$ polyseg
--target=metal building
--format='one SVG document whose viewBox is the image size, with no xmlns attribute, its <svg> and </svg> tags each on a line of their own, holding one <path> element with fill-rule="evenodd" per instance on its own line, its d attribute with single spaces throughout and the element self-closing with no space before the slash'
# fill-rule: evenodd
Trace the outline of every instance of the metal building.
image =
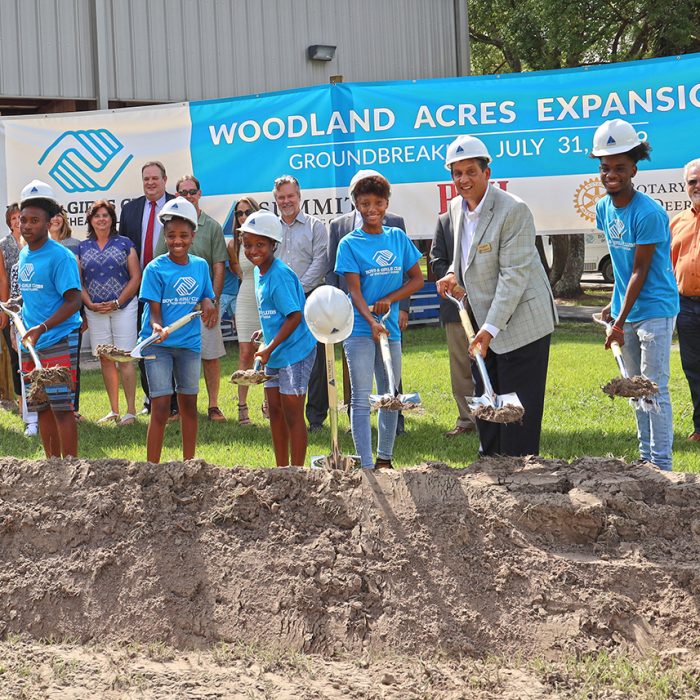
<svg viewBox="0 0 700 700">
<path fill-rule="evenodd" d="M 467 0 L 0 0 L 0 114 L 5 115 L 69 111 L 215 98 L 296 88 L 336 80 L 357 82 L 445 77 L 468 74 Z M 310 46 L 328 47 L 317 52 L 316 60 L 310 57 Z"/>
</svg>

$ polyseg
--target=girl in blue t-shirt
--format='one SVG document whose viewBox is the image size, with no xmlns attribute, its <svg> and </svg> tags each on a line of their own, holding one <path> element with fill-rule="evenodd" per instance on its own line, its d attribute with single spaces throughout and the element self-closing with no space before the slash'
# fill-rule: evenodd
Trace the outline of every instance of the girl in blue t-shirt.
<svg viewBox="0 0 700 700">
<path fill-rule="evenodd" d="M 362 468 L 391 468 L 398 412 L 380 408 L 378 416 L 378 438 L 377 461 L 373 463 L 369 399 L 374 375 L 378 393 L 383 394 L 388 391 L 388 383 L 382 361 L 379 340 L 380 333 L 388 333 L 396 386 L 400 384 L 401 368 L 401 334 L 398 323 L 399 301 L 410 296 L 422 288 L 424 281 L 418 262 L 422 254 L 401 229 L 382 226 L 389 201 L 390 185 L 382 176 L 370 176 L 359 181 L 354 190 L 355 207 L 364 220 L 362 226 L 341 239 L 337 252 L 335 272 L 344 275 L 354 308 L 355 318 L 352 334 L 344 343 L 351 383 L 351 427 L 356 450 L 360 456 Z M 388 313 L 385 329 L 375 317 Z M 405 274 L 409 278 L 403 283 Z"/>
<path fill-rule="evenodd" d="M 263 344 L 254 355 L 264 366 L 268 378 L 265 388 L 269 411 L 274 451 L 278 466 L 304 466 L 308 439 L 304 415 L 304 408 L 309 379 L 316 355 L 316 341 L 310 332 L 303 317 L 305 298 L 303 288 L 296 274 L 283 262 L 273 256 L 277 245 L 282 239 L 282 228 L 279 219 L 271 212 L 255 212 L 248 217 L 240 229 L 243 234 L 243 249 L 248 260 L 256 266 L 254 272 L 256 297 L 262 330 Z"/>
<path fill-rule="evenodd" d="M 199 323 L 189 323 L 169 334 L 167 327 L 190 312 L 201 302 L 202 320 L 207 328 L 212 328 L 218 321 L 218 311 L 213 303 L 214 295 L 207 261 L 189 254 L 196 230 L 198 218 L 194 206 L 181 196 L 167 202 L 159 214 L 168 253 L 155 258 L 144 270 L 139 298 L 144 304 L 140 342 L 155 332 L 161 336 L 146 352 L 156 358 L 145 363 L 151 402 L 151 412 L 147 438 L 147 460 L 157 464 L 160 460 L 165 429 L 170 413 L 170 400 L 174 376 L 180 418 L 184 460 L 193 459 L 195 452 L 198 426 L 197 409 L 197 398 L 201 365 L 201 332 Z"/>
</svg>

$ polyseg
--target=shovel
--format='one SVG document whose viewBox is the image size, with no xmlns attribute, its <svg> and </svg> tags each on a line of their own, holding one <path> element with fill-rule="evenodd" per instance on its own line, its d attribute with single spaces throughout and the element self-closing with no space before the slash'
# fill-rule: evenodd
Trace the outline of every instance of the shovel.
<svg viewBox="0 0 700 700">
<path fill-rule="evenodd" d="M 157 341 L 161 337 L 159 333 L 154 333 L 136 345 L 133 350 L 128 354 L 131 360 L 135 361 L 151 359 L 155 359 L 155 356 L 143 356 L 143 350 Z M 164 330 L 171 333 L 186 325 L 193 319 L 201 316 L 202 312 L 199 310 L 188 313 L 165 328 Z M 116 361 L 130 361 L 121 358 Z M 110 356 L 110 360 L 115 358 Z"/>
<path fill-rule="evenodd" d="M 389 345 L 388 332 L 380 334 L 379 339 L 381 354 L 387 376 L 388 386 L 388 393 L 383 395 L 375 394 L 369 394 L 370 409 L 374 410 L 384 409 L 387 410 L 409 410 L 417 408 L 421 405 L 421 399 L 418 393 L 399 394 L 397 390 Z M 386 329 L 384 322 L 392 310 L 390 310 L 380 318 L 376 313 L 374 316 L 382 326 Z"/>
<path fill-rule="evenodd" d="M 333 343 L 324 343 L 328 394 L 329 418 L 331 433 L 331 453 L 326 456 L 315 456 L 311 458 L 311 467 L 319 469 L 335 469 L 345 471 L 350 471 L 361 462 L 359 455 L 343 455 L 340 451 L 338 436 L 338 403 L 335 370 L 335 352 Z"/>
<path fill-rule="evenodd" d="M 30 383 L 30 388 L 26 399 L 32 403 L 45 403 L 48 399 L 45 386 L 67 384 L 72 390 L 73 384 L 70 369 L 66 367 L 52 367 L 44 368 L 33 344 L 23 341 L 35 366 L 33 370 L 26 375 Z M 0 309 L 9 316 L 21 338 L 25 336 L 27 332 L 19 312 L 19 307 L 0 301 Z"/>
<path fill-rule="evenodd" d="M 242 370 L 236 370 L 232 375 L 230 380 L 232 384 L 249 386 L 261 384 L 271 378 L 263 371 L 261 362 L 259 358 L 257 358 L 252 369 Z"/>
<path fill-rule="evenodd" d="M 616 396 L 628 398 L 633 406 L 647 412 L 658 410 L 657 402 L 652 396 L 658 393 L 658 384 L 642 376 L 630 377 L 625 364 L 619 342 L 613 341 L 610 346 L 620 371 L 621 377 L 615 378 L 602 387 L 603 392 L 612 399 Z M 603 321 L 601 314 L 592 314 L 593 321 L 604 326 L 609 334 L 613 323 Z"/>
<path fill-rule="evenodd" d="M 481 352 L 477 351 L 474 358 L 484 386 L 484 394 L 479 397 L 465 397 L 469 408 L 477 419 L 498 423 L 521 422 L 524 414 L 524 408 L 516 393 L 510 393 L 499 395 L 494 392 Z M 469 315 L 464 305 L 463 300 L 459 300 L 447 292 L 445 297 L 449 299 L 458 307 L 460 319 L 466 334 L 469 344 L 473 341 L 475 334 Z"/>
</svg>

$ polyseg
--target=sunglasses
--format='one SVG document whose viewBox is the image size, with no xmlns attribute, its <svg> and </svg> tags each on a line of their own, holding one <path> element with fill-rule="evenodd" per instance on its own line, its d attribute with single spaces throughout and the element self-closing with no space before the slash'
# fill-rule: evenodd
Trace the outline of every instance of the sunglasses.
<svg viewBox="0 0 700 700">
<path fill-rule="evenodd" d="M 199 191 L 199 189 L 184 189 L 178 191 L 178 194 L 182 196 L 188 196 L 186 195 L 192 196 L 196 195 Z"/>
<path fill-rule="evenodd" d="M 253 213 L 253 209 L 247 209 L 245 210 L 236 210 L 235 214 L 237 218 L 246 217 L 246 218 L 249 216 Z"/>
</svg>

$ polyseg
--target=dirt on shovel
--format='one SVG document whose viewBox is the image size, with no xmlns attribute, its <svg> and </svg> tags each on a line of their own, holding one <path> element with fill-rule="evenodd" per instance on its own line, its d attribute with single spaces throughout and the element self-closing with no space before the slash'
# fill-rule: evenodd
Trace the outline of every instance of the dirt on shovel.
<svg viewBox="0 0 700 700">
<path fill-rule="evenodd" d="M 522 422 L 524 414 L 524 410 L 522 406 L 505 405 L 501 407 L 497 407 L 485 405 L 480 405 L 473 409 L 472 413 L 475 418 L 486 421 L 505 424 L 507 423 Z"/>
<path fill-rule="evenodd" d="M 635 376 L 630 378 L 626 377 L 616 377 L 602 387 L 602 391 L 611 398 L 617 397 L 634 398 L 641 398 L 650 397 L 659 393 L 658 385 L 654 382 L 642 376 Z"/>
<path fill-rule="evenodd" d="M 30 371 L 27 375 L 30 385 L 27 395 L 28 402 L 39 404 L 47 402 L 48 398 L 46 391 L 46 386 L 66 384 L 72 388 L 73 384 L 70 368 L 64 367 L 42 367 Z"/>
</svg>

